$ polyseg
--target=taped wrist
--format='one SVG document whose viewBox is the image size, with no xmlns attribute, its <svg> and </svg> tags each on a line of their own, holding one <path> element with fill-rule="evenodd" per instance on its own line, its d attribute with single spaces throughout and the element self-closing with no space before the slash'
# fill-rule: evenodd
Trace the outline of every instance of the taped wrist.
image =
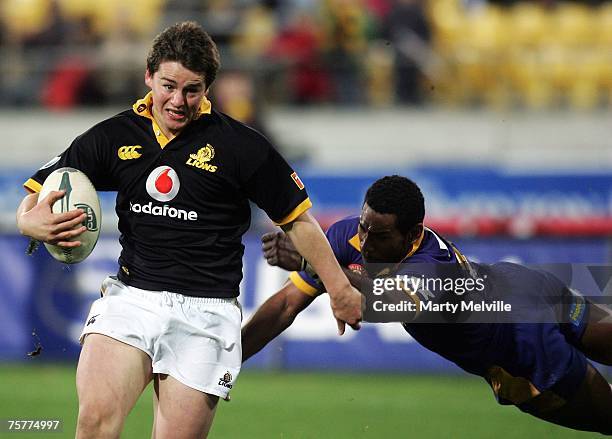
<svg viewBox="0 0 612 439">
<path fill-rule="evenodd" d="M 30 240 L 26 249 L 26 255 L 30 256 L 31 255 L 38 249 L 40 245 L 40 241 L 33 239 L 35 238 L 30 238 Z"/>
</svg>

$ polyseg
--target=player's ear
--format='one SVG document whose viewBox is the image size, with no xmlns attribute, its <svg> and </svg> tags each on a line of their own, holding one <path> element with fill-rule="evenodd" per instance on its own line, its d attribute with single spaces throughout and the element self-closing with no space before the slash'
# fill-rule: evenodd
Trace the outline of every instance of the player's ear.
<svg viewBox="0 0 612 439">
<path fill-rule="evenodd" d="M 149 88 L 153 88 L 153 75 L 150 73 L 148 67 L 145 72 L 145 77 L 144 75 L 145 83 Z"/>
</svg>

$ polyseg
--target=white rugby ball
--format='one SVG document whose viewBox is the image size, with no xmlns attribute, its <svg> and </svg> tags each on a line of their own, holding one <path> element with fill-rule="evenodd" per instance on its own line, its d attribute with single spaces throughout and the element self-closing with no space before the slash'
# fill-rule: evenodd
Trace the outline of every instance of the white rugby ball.
<svg viewBox="0 0 612 439">
<path fill-rule="evenodd" d="M 99 237 L 101 225 L 101 212 L 99 200 L 95 187 L 84 173 L 74 168 L 66 167 L 56 170 L 49 175 L 44 182 L 38 198 L 39 204 L 52 191 L 66 190 L 66 194 L 52 205 L 52 212 L 61 213 L 76 209 L 82 209 L 87 216 L 82 225 L 86 226 L 87 230 L 73 239 L 81 242 L 81 246 L 68 248 L 45 243 L 45 247 L 56 260 L 68 264 L 73 264 L 83 261 L 93 250 Z"/>
</svg>

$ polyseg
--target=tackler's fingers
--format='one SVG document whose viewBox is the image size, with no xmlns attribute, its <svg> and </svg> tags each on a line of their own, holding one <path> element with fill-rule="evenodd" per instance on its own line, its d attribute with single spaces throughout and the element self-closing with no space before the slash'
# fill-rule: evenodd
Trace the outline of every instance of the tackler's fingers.
<svg viewBox="0 0 612 439">
<path fill-rule="evenodd" d="M 264 243 L 275 239 L 276 237 L 276 232 L 268 232 L 261 236 L 261 242 Z"/>
<path fill-rule="evenodd" d="M 272 266 L 278 266 L 278 257 L 276 256 L 271 256 L 266 258 L 267 263 Z"/>
<path fill-rule="evenodd" d="M 278 251 L 276 247 L 272 246 L 273 247 L 262 248 L 262 251 L 264 255 L 264 257 L 270 257 L 275 255 Z"/>
<path fill-rule="evenodd" d="M 336 319 L 338 330 L 338 335 L 342 336 L 345 332 L 345 322 L 339 319 Z"/>
<path fill-rule="evenodd" d="M 262 250 L 265 252 L 273 250 L 277 249 L 276 248 L 276 241 L 268 241 L 264 243 L 262 243 Z"/>
</svg>

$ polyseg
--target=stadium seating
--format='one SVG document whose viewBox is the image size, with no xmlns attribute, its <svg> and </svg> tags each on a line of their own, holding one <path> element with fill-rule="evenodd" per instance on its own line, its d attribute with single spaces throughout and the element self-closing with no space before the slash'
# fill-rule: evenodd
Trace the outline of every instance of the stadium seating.
<svg viewBox="0 0 612 439">
<path fill-rule="evenodd" d="M 93 1 L 87 0 L 3 0 L 0 4 L 0 16 L 9 33 L 17 37 L 27 37 L 42 31 L 49 23 L 52 18 L 52 9 L 57 6 L 61 18 L 70 22 L 86 19 L 91 21 L 96 32 L 100 35 L 104 35 L 117 31 L 117 26 L 126 25 L 133 34 L 148 36 L 155 31 L 166 0 L 132 0 L 128 2 L 120 0 Z"/>
<path fill-rule="evenodd" d="M 46 25 L 49 14 L 50 3 L 49 0 L 3 0 L 0 4 L 0 12 L 2 19 L 2 23 L 6 28 L 9 34 L 13 35 L 18 38 L 24 36 L 37 32 Z"/>
<path fill-rule="evenodd" d="M 457 0 L 434 0 L 430 3 L 429 12 L 435 34 L 434 49 L 445 61 L 446 71 L 440 75 L 440 91 L 446 94 L 437 100 L 453 104 L 485 103 L 493 107 L 517 106 L 540 109 L 567 106 L 582 110 L 587 110 L 612 103 L 612 3 L 606 3 L 597 8 L 574 2 L 561 3 L 554 7 L 548 8 L 534 2 L 520 2 L 511 7 L 500 7 L 484 4 L 469 8 Z M 449 83 L 458 89 L 453 91 Z"/>
</svg>

